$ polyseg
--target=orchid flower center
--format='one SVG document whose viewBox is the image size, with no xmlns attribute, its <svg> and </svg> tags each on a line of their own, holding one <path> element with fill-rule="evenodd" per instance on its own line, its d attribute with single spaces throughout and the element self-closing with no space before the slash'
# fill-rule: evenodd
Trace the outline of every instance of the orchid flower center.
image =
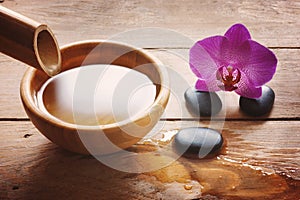
<svg viewBox="0 0 300 200">
<path fill-rule="evenodd" d="M 238 88 L 237 85 L 237 84 L 240 80 L 241 76 L 241 72 L 238 69 L 231 66 L 226 66 L 228 67 L 223 67 L 219 68 L 217 72 L 216 77 L 221 83 L 218 86 L 222 89 L 226 91 L 232 91 Z"/>
</svg>

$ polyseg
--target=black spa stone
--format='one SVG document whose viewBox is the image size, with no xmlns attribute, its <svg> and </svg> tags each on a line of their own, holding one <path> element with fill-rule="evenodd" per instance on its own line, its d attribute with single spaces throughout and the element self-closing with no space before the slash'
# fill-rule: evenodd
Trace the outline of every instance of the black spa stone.
<svg viewBox="0 0 300 200">
<path fill-rule="evenodd" d="M 241 110 L 245 113 L 251 116 L 261 116 L 269 113 L 271 110 L 273 106 L 275 98 L 275 94 L 273 90 L 270 87 L 266 86 L 262 86 L 262 95 L 261 97 L 256 99 L 252 99 L 244 97 L 240 97 L 239 103 L 240 107 Z"/>
<path fill-rule="evenodd" d="M 223 140 L 222 135 L 217 131 L 212 129 L 206 128 L 193 127 L 189 128 L 181 129 L 176 135 L 174 140 L 173 145 L 177 153 L 184 156 L 184 157 L 193 158 L 209 158 L 213 157 L 219 153 L 221 149 L 223 144 Z"/>
<path fill-rule="evenodd" d="M 192 87 L 185 91 L 184 95 L 187 107 L 190 112 L 197 116 L 212 116 L 216 114 L 220 111 L 222 107 L 222 103 L 219 97 L 216 93 L 212 92 L 205 92 L 199 91 Z"/>
</svg>

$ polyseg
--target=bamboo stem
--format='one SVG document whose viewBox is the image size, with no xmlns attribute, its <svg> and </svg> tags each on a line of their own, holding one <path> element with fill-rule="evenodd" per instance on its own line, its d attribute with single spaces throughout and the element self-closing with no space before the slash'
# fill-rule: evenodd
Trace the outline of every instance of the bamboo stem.
<svg viewBox="0 0 300 200">
<path fill-rule="evenodd" d="M 44 24 L 39 23 L 22 15 L 21 15 L 2 6 L 0 6 L 0 52 L 12 57 L 29 65 L 38 69 L 43 69 L 50 77 L 56 74 L 60 71 L 61 65 L 61 55 L 59 47 L 55 37 L 51 30 Z"/>
</svg>

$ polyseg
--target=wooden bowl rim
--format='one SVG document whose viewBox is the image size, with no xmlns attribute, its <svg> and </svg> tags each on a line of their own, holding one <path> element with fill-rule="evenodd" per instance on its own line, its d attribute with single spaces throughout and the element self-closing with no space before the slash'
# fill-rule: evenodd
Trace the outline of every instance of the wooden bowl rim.
<svg viewBox="0 0 300 200">
<path fill-rule="evenodd" d="M 26 70 L 21 81 L 20 90 L 20 95 L 24 105 L 31 112 L 39 118 L 44 120 L 55 126 L 68 129 L 75 130 L 91 131 L 96 130 L 105 130 L 112 129 L 128 125 L 132 123 L 137 123 L 138 121 L 148 117 L 149 113 L 157 111 L 153 108 L 157 107 L 165 109 L 170 95 L 169 83 L 169 79 L 167 70 L 159 60 L 152 56 L 147 52 L 139 48 L 134 47 L 130 45 L 119 42 L 102 40 L 82 40 L 84 41 L 75 42 L 65 45 L 60 48 L 62 52 L 69 48 L 76 46 L 91 44 L 92 45 L 104 43 L 112 45 L 120 46 L 134 50 L 138 52 L 147 59 L 153 62 L 154 65 L 159 73 L 161 84 L 159 92 L 151 106 L 146 109 L 132 119 L 126 119 L 119 122 L 114 123 L 110 124 L 98 125 L 90 126 L 92 125 L 79 125 L 66 122 L 48 114 L 40 110 L 35 102 L 34 98 L 31 94 L 30 89 L 30 82 L 34 77 L 36 73 L 37 69 L 31 67 Z"/>
</svg>

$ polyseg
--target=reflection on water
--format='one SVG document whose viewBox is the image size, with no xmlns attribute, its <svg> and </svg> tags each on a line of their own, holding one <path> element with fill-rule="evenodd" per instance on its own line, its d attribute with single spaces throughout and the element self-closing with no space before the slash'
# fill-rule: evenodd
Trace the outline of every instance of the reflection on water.
<svg viewBox="0 0 300 200">
<path fill-rule="evenodd" d="M 41 88 L 37 95 L 38 105 L 44 112 L 49 113 L 53 116 L 66 122 L 82 125 L 89 125 L 108 124 L 132 118 L 148 108 L 154 101 L 156 94 L 156 88 L 152 81 L 145 75 L 135 70 L 120 66 L 113 65 L 97 64 L 78 67 L 61 73 L 49 79 Z"/>
<path fill-rule="evenodd" d="M 244 160 L 238 162 L 233 160 L 227 159 L 222 155 L 211 159 L 199 160 L 189 159 L 182 157 L 175 161 L 171 164 L 161 169 L 143 174 L 149 177 L 155 177 L 155 179 L 165 185 L 166 190 L 176 190 L 176 194 L 180 190 L 184 197 L 198 198 L 202 195 L 209 194 L 221 197 L 229 197 L 235 199 L 244 198 L 246 199 L 251 198 L 255 199 L 264 198 L 271 199 L 274 197 L 278 198 L 281 194 L 283 198 L 291 190 L 285 178 L 275 173 L 274 170 L 246 164 Z M 177 130 L 174 130 L 164 133 L 159 137 L 157 136 L 152 139 L 145 139 L 127 150 L 137 153 L 132 155 L 138 160 L 143 153 L 148 153 L 148 158 L 145 162 L 143 158 L 141 165 L 147 166 L 152 163 L 159 163 L 166 159 L 167 155 L 172 155 L 173 149 L 171 148 L 163 148 L 168 144 L 172 142 L 172 137 L 176 134 Z M 163 153 L 158 153 L 160 149 L 164 149 Z M 149 152 L 154 152 L 153 154 L 149 154 Z M 171 151 L 168 153 L 165 151 Z"/>
</svg>

